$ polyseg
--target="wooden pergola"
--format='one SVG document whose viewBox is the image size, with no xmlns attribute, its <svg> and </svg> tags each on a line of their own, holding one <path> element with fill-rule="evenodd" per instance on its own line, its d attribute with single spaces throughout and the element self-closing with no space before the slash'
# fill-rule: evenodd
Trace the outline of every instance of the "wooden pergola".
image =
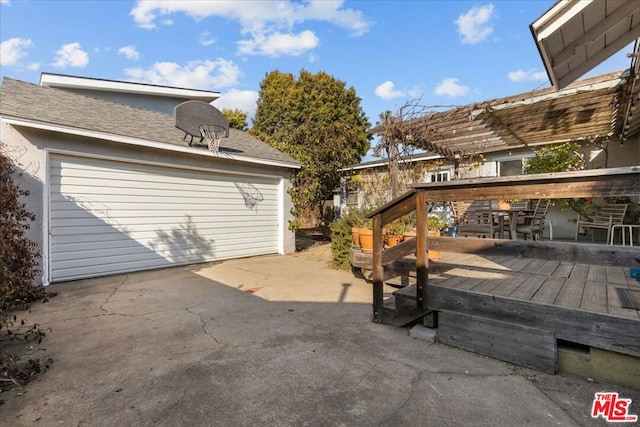
<svg viewBox="0 0 640 427">
<path fill-rule="evenodd" d="M 455 152 L 463 156 L 483 153 L 504 152 L 509 150 L 569 141 L 587 141 L 630 138 L 640 132 L 640 114 L 633 114 L 631 109 L 640 98 L 640 84 L 636 84 L 636 74 L 639 61 L 634 61 L 633 69 L 611 73 L 578 81 L 559 91 L 554 88 L 545 88 L 515 95 L 471 104 L 445 111 L 429 113 L 401 123 L 402 142 L 453 159 Z M 372 129 L 373 133 L 384 134 L 384 125 Z"/>
</svg>

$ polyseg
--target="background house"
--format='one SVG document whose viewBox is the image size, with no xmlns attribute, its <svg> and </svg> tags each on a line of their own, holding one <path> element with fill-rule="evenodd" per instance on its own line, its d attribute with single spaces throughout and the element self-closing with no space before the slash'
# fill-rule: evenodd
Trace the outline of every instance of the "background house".
<svg viewBox="0 0 640 427">
<path fill-rule="evenodd" d="M 37 243 L 41 256 L 42 283 L 48 283 L 192 263 L 265 254 L 295 251 L 294 233 L 288 230 L 291 204 L 287 191 L 290 187 L 290 177 L 299 166 L 294 160 L 244 132 L 233 129 L 222 141 L 218 152 L 210 152 L 204 143 L 189 144 L 184 132 L 175 127 L 175 119 L 168 112 L 185 100 L 214 101 L 219 93 L 213 92 L 57 75 L 44 74 L 40 86 L 5 78 L 0 89 L 0 115 L 2 147 L 23 173 L 17 182 L 31 193 L 26 200 L 27 207 L 38 216 L 27 237 Z"/>
</svg>

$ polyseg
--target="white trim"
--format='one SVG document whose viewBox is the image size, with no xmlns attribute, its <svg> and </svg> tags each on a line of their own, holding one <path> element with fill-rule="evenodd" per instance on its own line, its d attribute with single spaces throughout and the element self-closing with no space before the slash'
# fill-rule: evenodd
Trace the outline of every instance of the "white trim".
<svg viewBox="0 0 640 427">
<path fill-rule="evenodd" d="M 586 8 L 590 6 L 593 0 L 566 1 L 559 3 L 532 24 L 537 31 L 540 31 L 537 36 L 538 41 L 545 39 L 560 29 L 564 25 L 579 14 L 583 12 Z"/>
<path fill-rule="evenodd" d="M 227 159 L 241 162 L 279 167 L 294 169 L 302 169 L 299 164 L 290 162 L 271 160 L 225 153 L 215 153 L 208 150 L 182 146 L 142 139 L 76 128 L 33 121 L 5 116 L 2 120 L 9 124 L 43 130 L 68 134 L 90 138 L 103 140 L 144 147 L 197 155 L 201 156 Z"/>
<path fill-rule="evenodd" d="M 385 166 L 389 163 L 387 159 L 383 159 L 374 163 L 369 163 L 359 164 L 340 169 L 339 171 L 342 172 L 357 170 L 373 168 Z M 415 162 L 432 160 L 444 158 L 444 156 L 435 154 L 434 155 L 421 157 L 413 157 L 409 159 L 403 159 L 399 160 L 399 163 L 415 163 Z"/>
<path fill-rule="evenodd" d="M 278 184 L 278 248 L 278 253 L 284 256 L 285 252 L 285 235 L 288 229 L 288 224 L 286 224 L 285 217 L 285 182 L 286 182 L 285 178 L 281 178 Z"/>
<path fill-rule="evenodd" d="M 50 155 L 47 149 L 43 148 L 43 157 L 44 173 L 42 179 L 43 202 L 42 211 L 42 231 L 43 235 L 41 253 L 42 251 L 42 282 L 43 286 L 48 286 L 50 283 L 51 259 L 50 255 L 51 251 L 50 244 L 50 193 Z"/>
<path fill-rule="evenodd" d="M 151 96 L 198 100 L 209 103 L 220 98 L 220 93 L 218 92 L 172 87 L 120 81 L 98 79 L 65 75 L 45 73 L 41 73 L 39 85 L 44 87 L 61 88 L 67 88 L 100 91 L 147 95 Z"/>
</svg>

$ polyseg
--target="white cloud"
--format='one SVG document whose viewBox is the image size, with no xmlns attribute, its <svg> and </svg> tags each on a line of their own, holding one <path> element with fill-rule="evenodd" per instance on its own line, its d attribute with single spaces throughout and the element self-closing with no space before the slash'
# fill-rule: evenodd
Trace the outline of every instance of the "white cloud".
<svg viewBox="0 0 640 427">
<path fill-rule="evenodd" d="M 0 0 L 0 4 L 3 5 L 11 6 L 10 5 L 11 1 L 9 0 Z"/>
<path fill-rule="evenodd" d="M 462 96 L 469 92 L 469 88 L 466 86 L 460 85 L 457 78 L 446 78 L 434 89 L 434 94 L 438 95 L 442 95 L 451 97 L 455 97 Z"/>
<path fill-rule="evenodd" d="M 313 49 L 319 44 L 319 40 L 315 34 L 311 31 L 306 30 L 298 34 L 287 34 L 275 32 L 267 35 L 259 33 L 255 33 L 253 38 L 249 40 L 242 40 L 237 42 L 239 53 L 247 55 L 262 55 L 276 57 L 283 55 L 298 56 L 308 51 Z"/>
<path fill-rule="evenodd" d="M 248 114 L 248 122 L 250 123 L 255 115 L 259 93 L 255 91 L 244 91 L 242 90 L 232 89 L 222 94 L 220 98 L 213 103 L 219 109 L 227 108 L 228 109 L 238 109 Z"/>
<path fill-rule="evenodd" d="M 201 20 L 208 17 L 216 16 L 240 21 L 246 29 L 252 27 L 256 24 L 275 24 L 281 27 L 307 21 L 324 21 L 346 29 L 355 35 L 365 34 L 372 24 L 357 10 L 343 8 L 344 0 L 311 0 L 302 3 L 290 0 L 275 2 L 267 1 L 246 3 L 233 0 L 202 1 L 162 0 L 139 0 L 130 12 L 135 22 L 142 28 L 156 28 L 155 22 L 159 17 L 179 13 L 184 13 L 196 20 Z"/>
<path fill-rule="evenodd" d="M 63 45 L 60 49 L 56 51 L 56 60 L 53 64 L 54 67 L 63 68 L 69 67 L 80 68 L 84 68 L 89 62 L 89 57 L 87 53 L 81 49 L 80 44 L 76 42 Z"/>
<path fill-rule="evenodd" d="M 35 62 L 27 65 L 27 68 L 31 71 L 36 71 L 41 68 L 40 67 L 41 64 L 37 62 Z"/>
<path fill-rule="evenodd" d="M 209 46 L 215 43 L 216 41 L 211 35 L 208 31 L 207 31 L 200 33 L 200 44 L 203 46 Z"/>
<path fill-rule="evenodd" d="M 514 82 L 533 81 L 539 81 L 546 80 L 547 76 L 546 72 L 542 71 L 538 71 L 537 69 L 531 69 L 526 71 L 521 69 L 513 72 L 509 72 L 507 76 L 510 80 Z"/>
<path fill-rule="evenodd" d="M 128 59 L 137 60 L 141 57 L 139 53 L 134 45 L 129 45 L 127 46 L 122 47 L 118 50 L 118 54 L 123 55 Z"/>
<path fill-rule="evenodd" d="M 241 26 L 241 34 L 250 36 L 238 42 L 239 52 L 243 54 L 276 56 L 283 55 L 299 55 L 318 46 L 319 40 L 311 30 L 293 31 L 294 26 L 308 21 L 322 21 L 346 29 L 353 35 L 358 36 L 368 32 L 371 24 L 358 10 L 343 8 L 344 0 L 312 0 L 301 2 L 291 0 L 251 2 L 250 7 L 244 2 L 232 0 L 202 1 L 153 0 L 139 0 L 129 13 L 137 24 L 143 28 L 156 28 L 156 22 L 169 15 L 183 13 L 199 21 L 209 17 L 219 17 L 239 22 Z"/>
<path fill-rule="evenodd" d="M 458 32 L 462 37 L 461 41 L 465 44 L 473 44 L 478 43 L 486 39 L 493 31 L 490 21 L 493 16 L 494 7 L 493 4 L 488 4 L 484 6 L 473 7 L 466 13 L 460 15 L 454 23 L 456 24 Z"/>
<path fill-rule="evenodd" d="M 379 97 L 385 100 L 390 100 L 401 97 L 406 95 L 401 91 L 394 90 L 394 83 L 391 81 L 386 81 L 375 88 L 375 94 Z"/>
<path fill-rule="evenodd" d="M 33 46 L 31 39 L 11 38 L 0 43 L 0 65 L 5 66 L 17 64 L 19 60 L 27 55 L 27 50 Z"/>
<path fill-rule="evenodd" d="M 229 87 L 237 84 L 241 73 L 239 67 L 231 61 L 219 58 L 213 61 L 207 60 L 192 61 L 183 66 L 172 62 L 157 62 L 147 69 L 139 68 L 128 68 L 123 71 L 129 78 L 135 81 L 161 85 L 208 90 L 217 90 L 224 87 Z"/>
</svg>

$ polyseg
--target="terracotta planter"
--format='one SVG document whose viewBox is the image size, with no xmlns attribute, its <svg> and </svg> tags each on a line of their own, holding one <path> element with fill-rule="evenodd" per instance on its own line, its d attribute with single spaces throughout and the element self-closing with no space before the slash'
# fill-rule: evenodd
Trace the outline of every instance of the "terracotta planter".
<svg viewBox="0 0 640 427">
<path fill-rule="evenodd" d="M 359 246 L 360 244 L 360 240 L 359 236 L 360 228 L 358 227 L 352 227 L 351 230 L 353 238 L 353 241 L 354 245 Z"/>
<path fill-rule="evenodd" d="M 441 258 L 441 254 L 439 250 L 429 249 L 428 250 L 428 259 L 432 261 L 439 261 Z M 441 235 L 441 231 L 439 230 L 428 230 L 427 235 L 432 237 Z"/>
<path fill-rule="evenodd" d="M 395 246 L 403 240 L 403 236 L 392 235 L 388 235 L 390 236 L 387 236 L 387 242 L 389 247 L 391 247 Z"/>
<path fill-rule="evenodd" d="M 411 238 L 415 238 L 417 234 L 418 233 L 414 230 L 412 231 L 410 231 L 403 233 L 403 239 L 406 240 Z"/>
<path fill-rule="evenodd" d="M 511 207 L 511 203 L 508 201 L 501 200 L 497 201 L 497 206 L 499 210 L 509 210 Z"/>
<path fill-rule="evenodd" d="M 373 230 L 364 228 L 361 228 L 359 233 L 360 241 L 360 245 L 362 249 L 362 252 L 367 253 L 373 253 Z"/>
</svg>

